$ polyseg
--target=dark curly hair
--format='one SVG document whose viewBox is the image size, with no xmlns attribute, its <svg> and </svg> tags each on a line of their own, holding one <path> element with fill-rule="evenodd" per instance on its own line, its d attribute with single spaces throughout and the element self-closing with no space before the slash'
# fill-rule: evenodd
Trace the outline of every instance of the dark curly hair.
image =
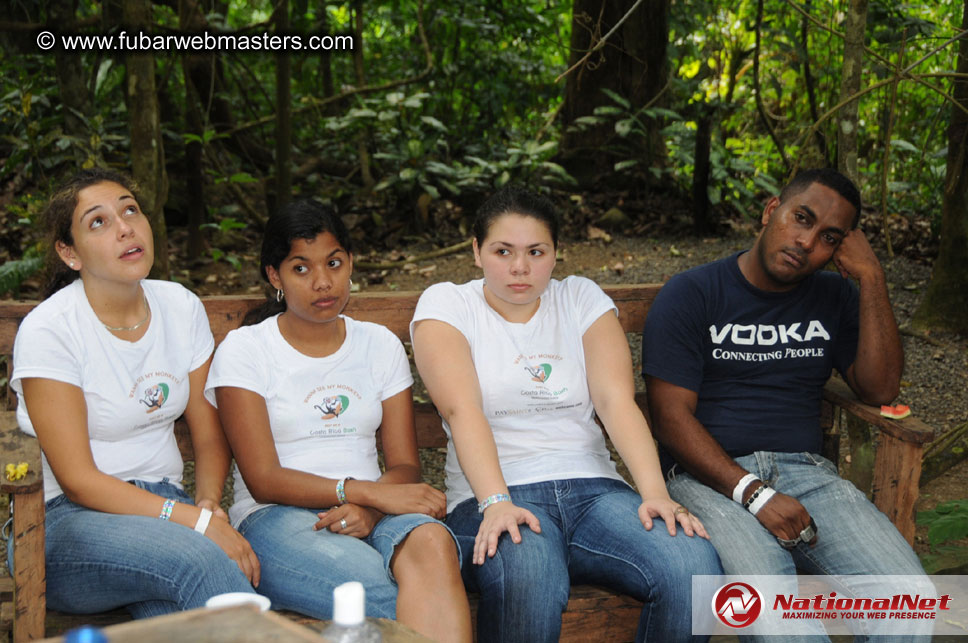
<svg viewBox="0 0 968 643">
<path fill-rule="evenodd" d="M 43 213 L 43 219 L 47 232 L 47 252 L 46 261 L 47 283 L 43 295 L 45 299 L 78 278 L 78 272 L 65 266 L 55 250 L 59 241 L 68 246 L 74 246 L 72 230 L 74 212 L 77 206 L 79 193 L 86 188 L 105 182 L 116 183 L 132 193 L 136 201 L 140 202 L 136 183 L 126 174 L 107 168 L 96 167 L 79 171 L 62 184 L 52 195 Z"/>
</svg>

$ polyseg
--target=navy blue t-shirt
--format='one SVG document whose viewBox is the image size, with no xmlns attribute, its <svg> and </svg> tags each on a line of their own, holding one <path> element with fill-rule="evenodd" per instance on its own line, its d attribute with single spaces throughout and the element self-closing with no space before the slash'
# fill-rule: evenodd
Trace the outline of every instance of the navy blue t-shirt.
<svg viewBox="0 0 968 643">
<path fill-rule="evenodd" d="M 652 376 L 698 393 L 696 417 L 733 458 L 759 451 L 819 453 L 821 445 L 819 422 L 822 388 L 834 368 L 844 374 L 855 358 L 858 332 L 858 291 L 852 282 L 833 272 L 820 271 L 803 280 L 794 290 L 779 293 L 760 290 L 749 283 L 738 268 L 739 253 L 679 274 L 663 286 L 649 311 L 643 334 L 643 376 Z M 662 458 L 664 469 L 672 463 L 667 456 Z"/>
</svg>

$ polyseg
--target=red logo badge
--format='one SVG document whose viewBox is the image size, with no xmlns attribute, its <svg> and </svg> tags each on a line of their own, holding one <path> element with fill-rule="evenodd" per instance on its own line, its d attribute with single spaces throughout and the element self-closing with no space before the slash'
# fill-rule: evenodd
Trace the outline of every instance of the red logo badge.
<svg viewBox="0 0 968 643">
<path fill-rule="evenodd" d="M 761 613 L 763 602 L 762 596 L 756 588 L 743 582 L 731 582 L 718 589 L 712 600 L 712 609 L 717 618 L 726 625 L 733 628 L 743 628 L 752 624 Z"/>
</svg>

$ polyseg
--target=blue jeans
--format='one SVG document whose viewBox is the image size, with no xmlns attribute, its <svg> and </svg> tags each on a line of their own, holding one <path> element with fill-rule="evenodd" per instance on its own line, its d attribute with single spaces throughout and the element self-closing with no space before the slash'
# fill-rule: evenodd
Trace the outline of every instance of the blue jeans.
<svg viewBox="0 0 968 643">
<path fill-rule="evenodd" d="M 571 584 L 595 584 L 616 590 L 645 602 L 635 640 L 673 642 L 691 638 L 691 575 L 722 573 L 713 547 L 704 538 L 686 536 L 679 530 L 676 537 L 670 537 L 662 520 L 657 520 L 650 531 L 646 531 L 636 514 L 642 499 L 623 481 L 600 478 L 549 481 L 508 487 L 514 503 L 531 511 L 540 520 L 541 534 L 521 528 L 522 543 L 514 544 L 506 532 L 500 537 L 496 555 L 479 566 L 472 563 L 473 546 L 481 521 L 474 498 L 458 504 L 446 520 L 457 535 L 464 558 L 462 572 L 466 587 L 481 594 L 477 619 L 478 642 L 558 641 L 561 628 L 561 615 L 567 604 Z"/>
<path fill-rule="evenodd" d="M 285 505 L 272 505 L 257 510 L 240 521 L 239 530 L 250 543 L 261 563 L 261 580 L 257 591 L 270 599 L 274 609 L 286 609 L 324 620 L 332 619 L 333 608 L 333 589 L 344 582 L 358 581 L 364 584 L 367 616 L 394 619 L 396 611 L 397 586 L 390 570 L 390 563 L 396 548 L 415 528 L 428 523 L 443 524 L 424 514 L 389 515 L 383 518 L 365 539 L 333 533 L 327 530 L 314 531 L 313 526 L 319 519 L 315 510 Z"/>
<path fill-rule="evenodd" d="M 61 495 L 47 502 L 45 524 L 46 546 L 46 594 L 48 607 L 53 610 L 85 614 L 126 607 L 134 618 L 143 618 L 203 606 L 209 597 L 225 592 L 253 592 L 252 586 L 237 565 L 215 542 L 185 526 L 153 517 L 104 513 L 77 505 Z M 138 486 L 160 496 L 188 504 L 194 504 L 184 491 L 167 481 L 154 483 L 132 481 Z"/>
<path fill-rule="evenodd" d="M 818 541 L 814 548 L 802 543 L 792 550 L 783 549 L 774 537 L 756 518 L 736 502 L 675 468 L 669 476 L 668 489 L 671 496 L 687 507 L 702 520 L 719 555 L 727 575 L 775 575 L 796 574 L 797 569 L 817 575 L 925 575 L 916 554 L 890 521 L 854 485 L 840 477 L 834 464 L 821 456 L 809 453 L 756 452 L 735 459 L 738 464 L 777 490 L 798 500 L 810 514 L 818 527 Z M 898 621 L 857 621 L 860 635 L 897 633 Z M 844 589 L 880 595 L 884 588 L 866 588 L 863 576 L 859 576 L 854 584 Z M 922 594 L 932 594 L 933 586 L 926 576 Z M 894 640 L 911 641 L 911 632 Z M 783 637 L 782 641 L 797 641 L 798 637 Z M 878 636 L 877 641 L 891 641 L 890 637 Z M 885 631 L 870 630 L 870 626 L 881 626 Z M 823 635 L 823 628 L 818 624 L 818 634 Z M 905 591 L 916 591 L 909 587 Z"/>
</svg>

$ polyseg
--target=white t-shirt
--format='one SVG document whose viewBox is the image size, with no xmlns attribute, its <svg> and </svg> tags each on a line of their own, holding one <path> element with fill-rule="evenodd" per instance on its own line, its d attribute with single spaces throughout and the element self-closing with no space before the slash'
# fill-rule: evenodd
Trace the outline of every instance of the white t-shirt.
<svg viewBox="0 0 968 643">
<path fill-rule="evenodd" d="M 561 281 L 552 279 L 541 296 L 538 310 L 527 323 L 512 323 L 503 319 L 485 300 L 482 279 L 459 285 L 445 282 L 428 287 L 419 299 L 411 326 L 411 338 L 415 322 L 428 319 L 443 321 L 460 331 L 468 341 L 482 394 L 483 410 L 492 430 L 505 482 L 510 486 L 559 479 L 597 477 L 620 479 L 608 452 L 601 430 L 596 422 L 588 388 L 582 337 L 591 325 L 609 310 L 618 312 L 611 300 L 595 283 L 585 278 L 572 276 Z M 474 494 L 459 465 L 453 441 L 449 440 L 446 464 L 448 511 Z M 451 427 L 444 421 L 444 430 L 450 439 Z"/>
<path fill-rule="evenodd" d="M 265 398 L 273 438 L 281 466 L 335 479 L 347 476 L 362 480 L 376 480 L 381 474 L 377 457 L 375 434 L 383 419 L 382 402 L 414 384 L 407 356 L 399 339 L 383 326 L 345 317 L 346 338 L 338 350 L 325 358 L 307 357 L 290 345 L 279 331 L 277 315 L 257 324 L 230 331 L 216 351 L 205 389 L 205 396 L 215 405 L 215 388 L 236 387 L 254 392 Z M 236 526 L 249 514 L 264 506 L 253 499 L 236 466 L 233 507 L 229 511 L 232 524 Z"/>
<path fill-rule="evenodd" d="M 203 305 L 195 295 L 175 282 L 148 280 L 141 281 L 153 316 L 143 337 L 133 343 L 116 337 L 98 320 L 87 298 L 80 278 L 39 304 L 25 317 L 17 333 L 14 348 L 14 368 L 11 386 L 20 398 L 17 413 L 19 427 L 28 434 L 36 435 L 22 397 L 22 379 L 35 377 L 61 381 L 81 388 L 86 402 L 88 432 L 94 462 L 100 471 L 123 480 L 138 479 L 154 483 L 166 478 L 180 486 L 184 466 L 173 432 L 174 421 L 184 413 L 190 394 L 189 373 L 203 365 L 215 346 Z M 64 493 L 43 457 L 45 501 Z"/>
</svg>

